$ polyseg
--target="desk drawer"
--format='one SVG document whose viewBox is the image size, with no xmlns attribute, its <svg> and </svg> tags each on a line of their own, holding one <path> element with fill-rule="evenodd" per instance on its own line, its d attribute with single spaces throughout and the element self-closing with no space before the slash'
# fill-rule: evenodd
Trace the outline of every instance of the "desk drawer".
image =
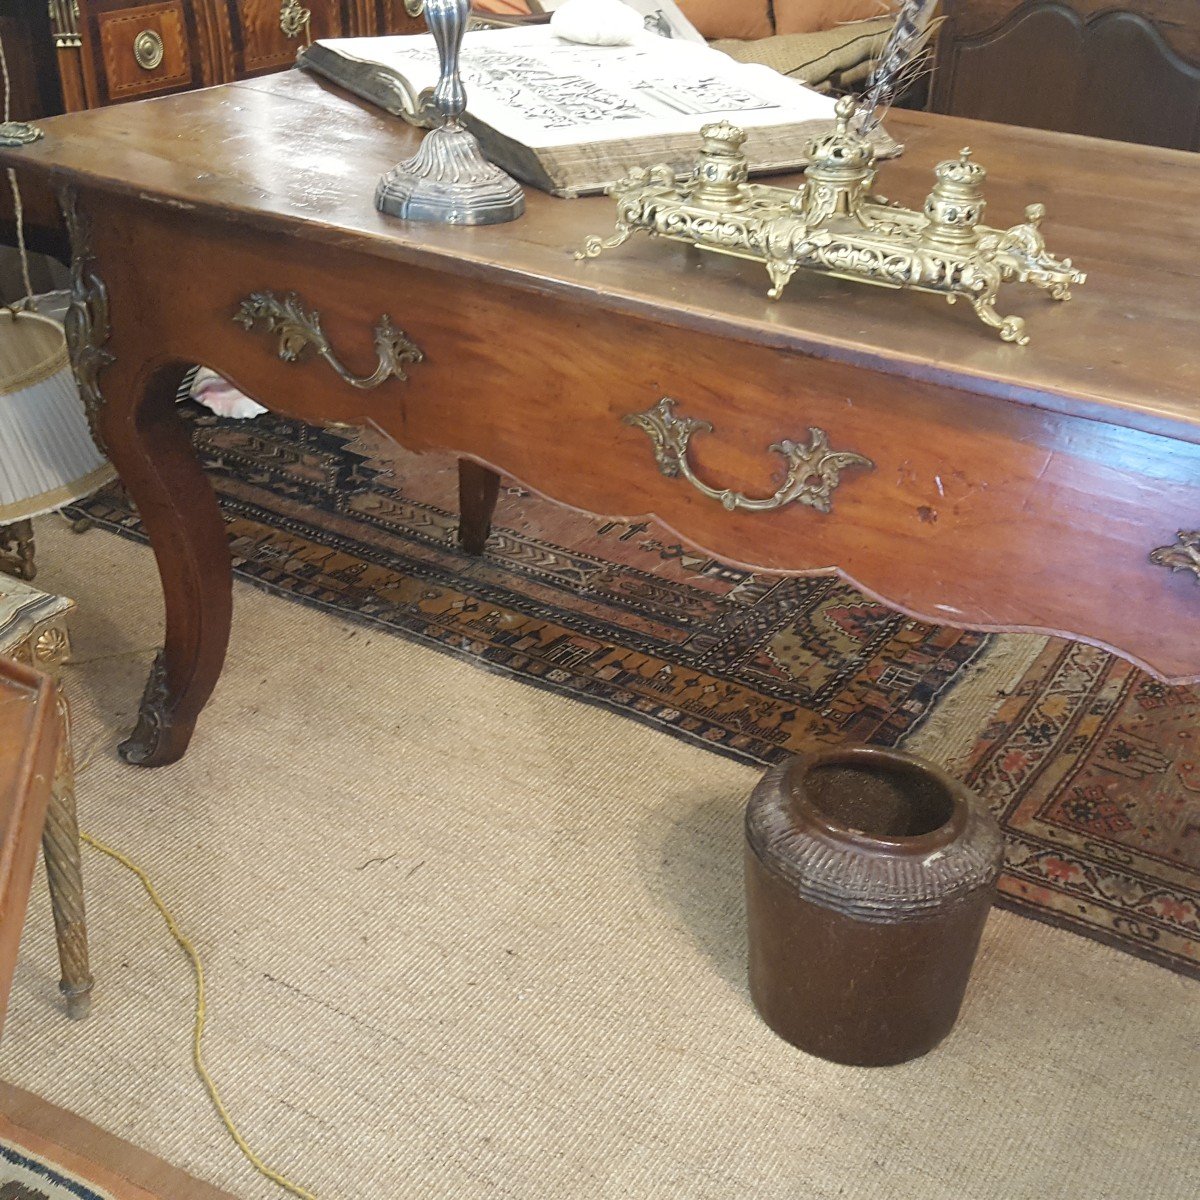
<svg viewBox="0 0 1200 1200">
<path fill-rule="evenodd" d="M 163 0 L 165 2 L 100 12 L 95 17 L 103 72 L 102 86 L 106 103 L 188 88 L 199 82 L 194 72 L 182 0 Z"/>
<path fill-rule="evenodd" d="M 110 282 L 111 308 L 159 314 L 155 354 L 210 365 L 268 406 L 302 419 L 374 425 L 410 449 L 452 451 L 489 465 L 550 497 L 607 517 L 660 519 L 672 537 L 741 567 L 799 573 L 841 573 L 869 593 L 915 616 L 950 625 L 1072 634 L 1116 648 L 1176 680 L 1200 675 L 1200 573 L 1189 566 L 1189 548 L 1200 527 L 1200 445 L 812 355 L 612 309 L 568 295 L 547 295 L 427 270 L 322 245 L 300 255 L 292 241 L 160 210 L 138 213 L 140 248 L 186 266 L 189 287 L 174 286 L 170 273 L 146 275 Z M 128 257 L 122 245 L 107 255 L 110 264 Z"/>
</svg>

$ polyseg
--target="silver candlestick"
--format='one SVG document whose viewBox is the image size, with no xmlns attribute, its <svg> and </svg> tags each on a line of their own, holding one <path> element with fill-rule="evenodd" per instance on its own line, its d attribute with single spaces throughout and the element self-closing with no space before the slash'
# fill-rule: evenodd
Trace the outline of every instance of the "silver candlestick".
<svg viewBox="0 0 1200 1200">
<path fill-rule="evenodd" d="M 485 158 L 478 139 L 460 123 L 466 107 L 466 94 L 459 72 L 459 56 L 470 8 L 470 0 L 404 0 L 409 15 L 423 14 L 439 50 L 440 76 L 432 98 L 440 122 L 424 138 L 415 156 L 398 164 L 381 179 L 376 192 L 376 207 L 386 214 L 409 219 L 468 225 L 500 223 L 517 219 L 524 213 L 524 196 L 520 184 Z"/>
</svg>

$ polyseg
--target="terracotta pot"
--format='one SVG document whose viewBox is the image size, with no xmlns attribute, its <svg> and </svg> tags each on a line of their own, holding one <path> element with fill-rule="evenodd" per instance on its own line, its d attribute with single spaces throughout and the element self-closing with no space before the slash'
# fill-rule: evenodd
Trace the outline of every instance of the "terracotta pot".
<svg viewBox="0 0 1200 1200">
<path fill-rule="evenodd" d="M 745 819 L 750 994 L 761 1016 L 776 1033 L 803 1050 L 840 1063 L 864 1065 L 895 1064 L 926 1053 L 948 1034 L 956 1020 L 1004 855 L 999 827 L 979 798 L 938 768 L 908 754 L 863 746 L 796 757 L 769 770 L 751 796 Z"/>
</svg>

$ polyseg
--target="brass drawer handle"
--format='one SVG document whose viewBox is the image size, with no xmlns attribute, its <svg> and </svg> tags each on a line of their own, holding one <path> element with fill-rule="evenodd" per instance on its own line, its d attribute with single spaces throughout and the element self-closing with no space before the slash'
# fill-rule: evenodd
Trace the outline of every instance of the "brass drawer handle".
<svg viewBox="0 0 1200 1200">
<path fill-rule="evenodd" d="M 872 460 L 856 453 L 830 450 L 826 432 L 816 427 L 809 427 L 810 441 L 807 446 L 786 439 L 771 445 L 769 449 L 784 456 L 788 464 L 787 477 L 780 487 L 771 497 L 751 498 L 730 489 L 713 489 L 695 475 L 688 460 L 689 440 L 697 431 L 712 432 L 713 426 L 707 421 L 674 415 L 675 400 L 665 396 L 657 405 L 643 413 L 629 414 L 623 418 L 624 423 L 641 428 L 650 437 L 660 472 L 667 477 L 682 476 L 704 495 L 719 502 L 728 510 L 771 511 L 796 501 L 826 514 L 831 510 L 832 493 L 839 483 L 841 470 L 854 465 L 874 469 Z"/>
<path fill-rule="evenodd" d="M 161 36 L 155 30 L 145 30 L 138 34 L 133 43 L 133 51 L 135 59 L 140 67 L 148 71 L 154 70 L 160 66 L 164 57 L 164 44 Z"/>
<path fill-rule="evenodd" d="M 374 340 L 378 358 L 376 370 L 370 376 L 356 376 L 342 365 L 334 355 L 321 327 L 319 312 L 305 313 L 297 294 L 291 293 L 281 299 L 270 292 L 255 293 L 242 301 L 233 319 L 249 332 L 259 320 L 264 322 L 269 332 L 279 334 L 278 357 L 287 363 L 297 362 L 304 349 L 311 346 L 350 386 L 364 390 L 376 388 L 390 378 L 407 380 L 404 364 L 423 362 L 424 354 L 401 330 L 394 329 L 387 314 L 382 317 L 374 332 Z"/>
<path fill-rule="evenodd" d="M 1180 529 L 1177 534 L 1177 544 L 1160 547 L 1150 552 L 1149 559 L 1153 564 L 1165 567 L 1174 572 L 1191 572 L 1200 583 L 1200 530 L 1185 531 Z"/>
</svg>

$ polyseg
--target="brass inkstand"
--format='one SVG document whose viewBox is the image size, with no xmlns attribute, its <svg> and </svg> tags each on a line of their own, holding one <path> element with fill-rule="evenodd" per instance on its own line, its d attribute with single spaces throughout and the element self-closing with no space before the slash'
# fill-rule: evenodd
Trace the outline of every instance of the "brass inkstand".
<svg viewBox="0 0 1200 1200">
<path fill-rule="evenodd" d="M 1047 290 L 1054 300 L 1069 300 L 1071 284 L 1084 284 L 1086 275 L 1047 253 L 1039 225 L 1046 212 L 1040 204 L 1026 208 L 1026 222 L 1002 231 L 983 226 L 985 170 L 971 159 L 969 150 L 935 167 L 937 181 L 921 213 L 895 206 L 869 194 L 876 175 L 874 146 L 850 128 L 858 105 L 851 96 L 838 102 L 835 130 L 809 143 L 805 183 L 796 189 L 749 183 L 743 131 L 726 121 L 703 126 L 701 149 L 691 176 L 679 177 L 667 164 L 636 170 L 609 191 L 617 200 L 616 234 L 608 238 L 590 237 L 576 257 L 589 258 L 622 244 L 638 229 L 711 251 L 764 263 L 772 283 L 767 295 L 776 300 L 796 270 L 805 269 L 885 287 L 945 295 L 950 304 L 965 298 L 985 324 L 998 330 L 1003 340 L 1023 345 L 1029 340 L 1024 319 L 995 311 L 1001 283 L 1014 280 Z"/>
</svg>

